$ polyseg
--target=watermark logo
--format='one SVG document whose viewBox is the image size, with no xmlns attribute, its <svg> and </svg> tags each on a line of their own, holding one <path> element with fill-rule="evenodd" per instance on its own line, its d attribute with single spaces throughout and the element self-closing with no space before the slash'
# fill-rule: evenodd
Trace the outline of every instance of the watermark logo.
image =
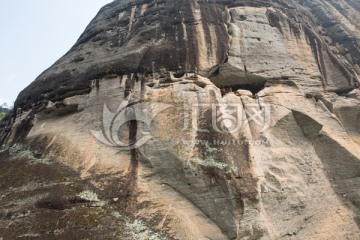
<svg viewBox="0 0 360 240">
<path fill-rule="evenodd" d="M 228 105 L 222 104 L 218 104 L 220 105 L 212 105 L 212 110 L 211 108 L 212 116 L 212 126 L 215 131 L 220 133 L 230 133 L 237 132 L 242 126 L 242 106 L 238 104 L 232 104 Z"/>
<path fill-rule="evenodd" d="M 153 138 L 149 130 L 150 130 L 151 124 L 154 118 L 161 112 L 171 107 L 172 106 L 168 104 L 147 102 L 142 102 L 138 99 L 132 96 L 130 96 L 123 100 L 115 113 L 111 112 L 108 108 L 106 104 L 104 104 L 102 121 L 103 125 L 103 131 L 95 131 L 91 130 L 91 132 L 95 137 L 98 140 L 106 145 L 119 148 L 123 150 L 130 150 L 138 148 L 145 144 L 148 141 Z M 148 129 L 148 131 L 144 131 L 143 128 L 141 133 L 142 137 L 133 141 L 133 139 L 129 139 L 125 141 L 121 139 L 121 128 L 127 124 L 131 127 L 130 122 L 135 121 L 138 123 L 143 123 Z"/>
<path fill-rule="evenodd" d="M 183 130 L 187 130 L 190 126 L 190 122 L 193 129 L 199 132 L 210 132 L 210 129 L 203 129 L 199 126 L 198 122 L 199 117 L 202 113 L 211 110 L 211 127 L 215 132 L 222 133 L 228 133 L 232 134 L 238 132 L 242 128 L 252 124 L 256 125 L 260 130 L 261 133 L 268 129 L 271 125 L 271 120 L 270 116 L 271 112 L 271 105 L 263 103 L 264 104 L 247 104 L 245 107 L 241 104 L 227 104 L 197 104 L 193 105 L 188 109 L 191 109 L 191 113 L 186 113 L 185 115 L 184 128 Z"/>
<path fill-rule="evenodd" d="M 153 102 L 144 102 L 131 95 L 123 100 L 119 106 L 116 112 L 111 112 L 105 103 L 104 103 L 102 122 L 102 131 L 91 131 L 95 138 L 106 145 L 119 148 L 122 150 L 132 150 L 140 147 L 154 137 L 150 133 L 152 120 L 161 112 L 173 106 L 168 104 Z M 192 127 L 194 131 L 209 133 L 214 131 L 221 134 L 236 134 L 242 128 L 252 124 L 261 132 L 267 130 L 270 126 L 270 104 L 247 104 L 244 106 L 241 104 L 233 104 L 225 103 L 223 104 L 194 104 L 185 108 L 184 119 L 184 127 L 183 132 L 187 131 Z M 133 128 L 132 122 L 136 122 L 135 128 L 136 128 L 135 136 L 131 139 L 130 129 Z M 233 142 L 224 144 L 226 145 L 232 144 L 235 145 L 241 145 L 244 143 Z M 223 142 L 215 141 L 213 145 L 224 145 Z M 206 128 L 202 129 L 201 123 L 205 123 Z M 124 132 L 124 126 L 129 130 Z"/>
<path fill-rule="evenodd" d="M 225 140 L 221 139 L 203 140 L 196 139 L 194 140 L 182 140 L 183 145 L 198 146 L 211 146 L 215 147 L 230 146 L 235 146 L 233 147 L 240 146 L 269 146 L 274 145 L 274 142 L 273 142 L 269 140 L 259 140 L 261 139 L 255 140 L 249 140 L 245 139 L 243 140 L 233 139 L 229 139 Z"/>
</svg>

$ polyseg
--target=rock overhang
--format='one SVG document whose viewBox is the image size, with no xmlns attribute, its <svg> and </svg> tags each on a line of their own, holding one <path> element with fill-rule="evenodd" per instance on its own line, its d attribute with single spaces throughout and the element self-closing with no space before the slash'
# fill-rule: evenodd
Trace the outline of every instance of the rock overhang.
<svg viewBox="0 0 360 240">
<path fill-rule="evenodd" d="M 86 29 L 72 49 L 49 69 L 43 73 L 26 89 L 19 96 L 15 105 L 27 109 L 42 101 L 62 99 L 65 92 L 88 89 L 90 81 L 112 73 L 120 75 L 133 73 L 147 75 L 161 70 L 195 72 L 206 77 L 210 76 L 214 69 L 221 64 L 229 63 L 234 67 L 241 70 L 228 69 L 236 75 L 227 80 L 231 82 L 241 78 L 240 82 L 247 81 L 263 82 L 262 78 L 274 78 L 273 74 L 257 74 L 256 61 L 268 69 L 279 62 L 273 55 L 281 56 L 281 53 L 276 53 L 276 40 L 269 36 L 274 32 L 285 41 L 289 41 L 287 34 L 283 32 L 288 28 L 293 33 L 288 36 L 316 39 L 309 46 L 315 45 L 313 51 L 322 74 L 326 75 L 326 68 L 333 68 L 323 63 L 325 61 L 332 61 L 334 66 L 339 66 L 339 71 L 331 74 L 342 74 L 348 79 L 353 70 L 341 61 L 334 60 L 332 54 L 324 60 L 326 53 L 322 53 L 317 49 L 324 49 L 321 36 L 314 36 L 313 31 L 306 30 L 308 24 L 313 24 L 303 17 L 304 13 L 298 14 L 293 11 L 297 3 L 286 3 L 282 1 L 271 3 L 267 1 L 192 1 L 188 0 L 176 1 L 115 1 L 104 7 Z M 234 53 L 235 48 L 231 49 L 231 41 L 235 36 L 228 30 L 235 25 L 243 27 L 242 31 L 247 42 L 243 43 L 243 47 L 251 51 L 246 54 L 243 49 L 240 58 L 251 58 L 251 54 L 257 54 L 256 49 L 268 52 L 262 59 L 256 58 L 243 66 L 239 66 Z M 255 27 L 261 27 L 269 25 L 265 39 L 247 31 Z M 253 9 L 259 9 L 259 13 L 263 14 L 265 22 L 257 23 L 252 21 Z M 297 66 L 285 65 L 276 67 L 284 69 L 282 76 L 291 76 L 291 71 L 285 71 Z M 328 20 L 320 16 L 319 20 L 326 28 Z M 330 80 L 336 82 L 327 89 L 337 89 L 337 80 Z M 340 88 L 345 89 L 353 88 L 341 82 Z M 303 6 L 312 5 L 304 1 Z M 248 73 L 241 77 L 241 71 Z M 353 86 L 356 81 L 356 75 L 353 79 Z M 307 67 L 299 67 L 299 71 Z M 325 78 L 331 78 L 329 73 Z M 318 79 L 320 86 L 322 79 Z M 354 64 L 358 61 L 354 58 Z M 286 14 L 291 16 L 287 19 Z M 285 61 L 291 60 L 292 56 Z M 268 50 L 274 48 L 273 52 Z"/>
</svg>

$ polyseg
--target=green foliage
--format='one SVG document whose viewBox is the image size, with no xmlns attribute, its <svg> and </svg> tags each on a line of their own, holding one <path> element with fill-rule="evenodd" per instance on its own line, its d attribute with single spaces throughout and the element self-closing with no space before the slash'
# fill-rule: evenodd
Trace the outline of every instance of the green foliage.
<svg viewBox="0 0 360 240">
<path fill-rule="evenodd" d="M 5 117 L 6 114 L 12 110 L 8 108 L 6 104 L 2 104 L 4 105 L 0 105 L 0 120 L 4 117 Z"/>
</svg>

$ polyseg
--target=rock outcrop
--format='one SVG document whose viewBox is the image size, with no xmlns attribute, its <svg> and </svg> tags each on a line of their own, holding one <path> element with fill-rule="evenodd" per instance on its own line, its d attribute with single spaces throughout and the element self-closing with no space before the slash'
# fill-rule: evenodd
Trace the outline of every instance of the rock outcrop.
<svg viewBox="0 0 360 240">
<path fill-rule="evenodd" d="M 88 26 L 72 49 L 21 92 L 15 104 L 15 111 L 1 122 L 0 142 L 4 149 L 0 154 L 4 170 L 0 177 L 4 189 L 11 187 L 0 200 L 3 212 L 8 211 L 0 220 L 7 224 L 17 220 L 19 235 L 44 238 L 73 236 L 74 225 L 51 226 L 39 217 L 44 207 L 60 216 L 72 216 L 82 209 L 79 221 L 98 221 L 102 223 L 80 225 L 82 237 L 89 237 L 84 230 L 92 224 L 100 229 L 91 236 L 105 235 L 110 239 L 137 239 L 141 237 L 154 239 L 360 239 L 360 92 L 359 87 L 360 65 L 360 3 L 355 0 L 257 0 L 197 0 L 117 0 L 105 6 Z M 61 170 L 60 178 L 39 177 L 31 170 L 27 182 L 11 185 L 8 173 L 24 175 L 24 167 L 14 168 L 8 161 L 18 161 L 39 167 L 39 171 Z M 139 219 L 147 225 L 139 233 L 125 219 Z M 56 196 L 53 183 L 65 190 L 61 201 L 52 201 Z M 36 228 L 20 227 L 27 222 L 20 219 L 33 220 L 40 219 Z M 99 205 L 82 196 L 91 190 Z M 20 145 L 28 154 L 26 158 L 15 151 Z M 10 231 L 0 227 L 0 239 Z M 9 200 L 10 196 L 19 202 L 15 207 Z M 105 223 L 112 222 L 109 232 L 105 231 Z M 25 191 L 29 199 L 20 201 Z M 80 185 L 75 191 L 68 184 Z M 95 208 L 88 212 L 81 208 Z M 50 164 L 42 159 L 52 159 Z"/>
</svg>

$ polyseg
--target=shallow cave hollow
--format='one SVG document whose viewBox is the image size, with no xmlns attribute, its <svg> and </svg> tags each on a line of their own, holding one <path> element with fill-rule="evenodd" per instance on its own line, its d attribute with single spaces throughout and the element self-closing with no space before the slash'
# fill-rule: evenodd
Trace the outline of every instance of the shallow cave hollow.
<svg viewBox="0 0 360 240">
<path fill-rule="evenodd" d="M 254 95 L 255 95 L 259 92 L 265 88 L 265 86 L 266 82 L 262 83 L 246 84 L 233 85 L 225 86 L 224 85 L 218 86 L 216 87 L 220 88 L 223 96 L 228 93 L 231 92 L 235 92 L 238 90 L 245 90 L 249 91 Z"/>
</svg>

